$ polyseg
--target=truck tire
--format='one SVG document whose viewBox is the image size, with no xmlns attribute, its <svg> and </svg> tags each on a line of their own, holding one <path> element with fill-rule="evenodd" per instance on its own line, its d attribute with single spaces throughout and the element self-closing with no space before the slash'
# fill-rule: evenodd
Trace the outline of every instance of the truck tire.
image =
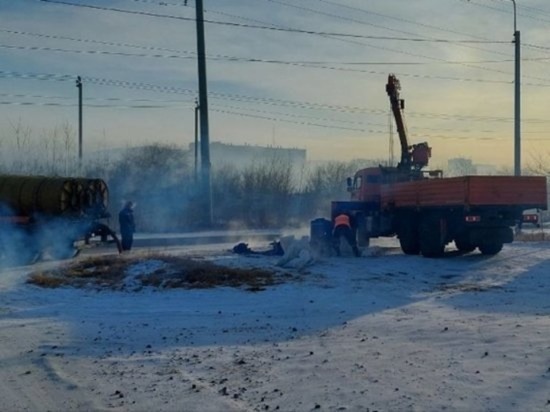
<svg viewBox="0 0 550 412">
<path fill-rule="evenodd" d="M 410 255 L 418 255 L 420 252 L 420 246 L 418 233 L 418 229 L 416 225 L 410 224 L 405 227 L 398 235 L 400 246 L 403 252 L 404 253 Z"/>
<path fill-rule="evenodd" d="M 358 237 L 357 241 L 358 247 L 362 247 L 366 248 L 369 247 L 370 243 L 370 238 L 368 235 L 364 236 L 360 236 L 358 233 Z"/>
<path fill-rule="evenodd" d="M 479 245 L 479 249 L 482 254 L 485 255 L 495 255 L 499 253 L 502 249 L 503 247 L 503 243 L 501 242 L 494 242 L 490 243 L 486 243 Z"/>
<path fill-rule="evenodd" d="M 442 256 L 444 254 L 445 246 L 442 240 L 441 224 L 439 219 L 431 218 L 425 218 L 420 222 L 419 235 L 419 239 L 420 253 L 425 257 L 429 257 L 433 258 Z"/>
<path fill-rule="evenodd" d="M 471 252 L 475 250 L 475 246 L 471 244 L 471 242 L 463 237 L 458 237 L 454 239 L 454 241 L 455 245 L 458 250 L 462 252 L 467 253 Z"/>
<path fill-rule="evenodd" d="M 358 247 L 369 247 L 370 243 L 370 238 L 369 234 L 367 230 L 366 221 L 366 217 L 362 214 L 357 214 L 356 218 L 356 239 Z"/>
</svg>

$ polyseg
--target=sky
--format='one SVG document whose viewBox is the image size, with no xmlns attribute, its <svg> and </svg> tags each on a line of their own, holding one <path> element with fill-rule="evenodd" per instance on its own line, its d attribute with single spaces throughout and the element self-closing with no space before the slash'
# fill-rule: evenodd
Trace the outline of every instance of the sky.
<svg viewBox="0 0 550 412">
<path fill-rule="evenodd" d="M 390 132 L 389 102 L 385 90 L 388 74 L 393 72 L 401 82 L 410 144 L 427 141 L 432 148 L 431 167 L 444 167 L 449 158 L 465 157 L 477 164 L 490 164 L 514 170 L 514 2 L 506 0 L 371 0 L 204 0 L 209 128 L 209 140 L 225 143 L 304 148 L 309 160 L 390 159 L 392 131 L 394 159 L 399 160 L 399 143 L 394 126 Z M 0 145 L 13 142 L 16 125 L 27 127 L 37 139 L 63 124 L 78 131 L 78 101 L 77 76 L 81 76 L 83 84 L 83 149 L 85 158 L 98 149 L 128 147 L 152 143 L 187 145 L 195 140 L 194 109 L 198 91 L 195 0 L 173 0 L 0 0 Z M 521 33 L 521 137 L 522 167 L 541 156 L 550 156 L 550 119 L 547 115 L 550 92 L 549 60 L 550 5 L 543 0 L 517 0 L 517 28 Z"/>
</svg>

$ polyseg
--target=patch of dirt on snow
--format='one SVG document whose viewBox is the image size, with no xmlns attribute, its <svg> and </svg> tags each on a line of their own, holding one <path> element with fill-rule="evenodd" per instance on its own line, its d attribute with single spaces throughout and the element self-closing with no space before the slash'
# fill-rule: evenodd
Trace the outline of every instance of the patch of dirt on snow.
<svg viewBox="0 0 550 412">
<path fill-rule="evenodd" d="M 290 279 L 291 275 L 276 272 L 257 268 L 232 268 L 219 265 L 210 262 L 182 257 L 157 254 L 151 254 L 146 256 L 126 257 L 116 255 L 90 258 L 84 260 L 72 262 L 54 269 L 31 273 L 27 282 L 45 288 L 54 288 L 68 286 L 79 288 L 85 288 L 138 291 L 145 287 L 151 287 L 160 289 L 181 288 L 212 288 L 217 286 L 244 288 L 250 291 L 262 291 L 267 286 L 278 284 Z"/>
<path fill-rule="evenodd" d="M 498 285 L 490 284 L 463 283 L 459 283 L 455 284 L 441 284 L 435 289 L 447 292 L 483 292 L 496 289 L 501 289 L 502 287 Z"/>
</svg>

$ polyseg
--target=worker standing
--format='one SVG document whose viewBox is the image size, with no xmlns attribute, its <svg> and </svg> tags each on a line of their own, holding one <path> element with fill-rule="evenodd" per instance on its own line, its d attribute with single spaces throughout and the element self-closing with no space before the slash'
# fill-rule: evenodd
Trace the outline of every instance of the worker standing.
<svg viewBox="0 0 550 412">
<path fill-rule="evenodd" d="M 345 238 L 352 249 L 355 256 L 359 257 L 360 255 L 356 240 L 355 232 L 352 226 L 352 222 L 350 216 L 347 214 L 342 212 L 337 214 L 334 219 L 333 240 L 333 246 L 337 256 L 340 256 L 340 240 L 342 236 Z"/>
<path fill-rule="evenodd" d="M 119 221 L 121 236 L 122 250 L 127 251 L 131 250 L 133 242 L 133 235 L 135 231 L 135 224 L 133 211 L 134 207 L 134 203 L 132 201 L 128 201 L 123 208 L 119 213 Z"/>
</svg>

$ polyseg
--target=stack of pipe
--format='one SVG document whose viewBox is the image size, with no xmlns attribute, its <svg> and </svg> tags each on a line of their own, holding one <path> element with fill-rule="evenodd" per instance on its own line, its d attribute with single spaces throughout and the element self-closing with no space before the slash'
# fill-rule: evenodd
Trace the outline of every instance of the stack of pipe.
<svg viewBox="0 0 550 412">
<path fill-rule="evenodd" d="M 33 176 L 0 175 L 0 207 L 3 214 L 22 216 L 31 216 L 37 214 L 54 216 L 89 217 L 100 217 L 105 213 L 108 203 L 108 189 L 106 183 L 100 179 L 57 177 Z"/>
</svg>

